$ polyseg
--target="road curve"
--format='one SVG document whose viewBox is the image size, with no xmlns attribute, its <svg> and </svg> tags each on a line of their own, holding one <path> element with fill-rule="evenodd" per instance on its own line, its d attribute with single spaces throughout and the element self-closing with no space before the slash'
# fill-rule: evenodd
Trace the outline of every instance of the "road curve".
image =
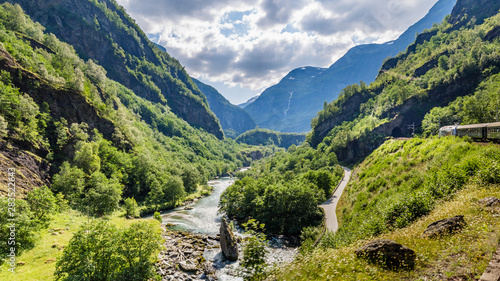
<svg viewBox="0 0 500 281">
<path fill-rule="evenodd" d="M 345 167 L 341 167 L 344 169 L 344 177 L 337 187 L 332 197 L 319 206 L 325 210 L 325 215 L 326 227 L 329 231 L 336 232 L 338 228 L 338 223 L 336 213 L 336 208 L 339 200 L 343 192 L 349 181 L 351 174 L 351 170 Z"/>
</svg>

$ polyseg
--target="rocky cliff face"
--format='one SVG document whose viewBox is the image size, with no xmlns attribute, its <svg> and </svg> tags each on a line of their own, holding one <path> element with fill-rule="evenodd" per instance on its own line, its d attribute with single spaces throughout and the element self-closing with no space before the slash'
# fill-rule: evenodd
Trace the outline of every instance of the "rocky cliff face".
<svg viewBox="0 0 500 281">
<path fill-rule="evenodd" d="M 4 0 L 0 2 L 9 2 L 20 5 L 31 18 L 46 27 L 48 32 L 54 33 L 58 38 L 72 45 L 80 56 L 84 59 L 93 59 L 105 68 L 110 78 L 117 81 L 132 90 L 138 95 L 153 102 L 166 103 L 174 113 L 196 127 L 200 127 L 219 138 L 223 138 L 223 134 L 217 119 L 209 109 L 204 96 L 197 88 L 177 60 L 172 58 L 149 41 L 133 20 L 128 17 L 123 9 L 111 0 L 88 1 L 80 0 L 69 0 L 65 1 L 53 0 L 38 1 L 34 0 Z"/>
<path fill-rule="evenodd" d="M 476 19 L 476 24 L 480 24 L 484 22 L 485 19 L 494 15 L 498 13 L 500 9 L 500 1 L 496 0 L 458 0 L 451 14 L 448 22 L 452 24 L 456 24 L 463 20 L 465 24 L 472 19 Z M 467 15 L 466 19 L 463 17 Z"/>
<path fill-rule="evenodd" d="M 254 129 L 256 125 L 254 121 L 247 112 L 237 106 L 232 104 L 226 99 L 214 88 L 208 85 L 207 85 L 196 79 L 192 79 L 201 91 L 206 97 L 211 110 L 213 111 L 219 120 L 223 130 L 226 131 L 230 130 L 234 130 L 238 135 L 243 133 L 246 131 Z"/>
</svg>

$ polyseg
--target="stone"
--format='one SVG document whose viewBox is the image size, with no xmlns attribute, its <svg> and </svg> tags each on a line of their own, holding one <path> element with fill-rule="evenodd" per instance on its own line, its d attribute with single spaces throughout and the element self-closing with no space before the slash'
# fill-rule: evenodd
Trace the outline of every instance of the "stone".
<svg viewBox="0 0 500 281">
<path fill-rule="evenodd" d="M 238 260 L 238 249 L 237 240 L 227 222 L 225 218 L 223 218 L 221 223 L 220 232 L 220 244 L 222 252 L 226 258 L 230 261 L 234 261 Z"/>
<path fill-rule="evenodd" d="M 198 270 L 198 266 L 194 263 L 185 261 L 181 261 L 179 264 L 179 267 L 182 271 L 187 272 L 196 272 Z"/>
<path fill-rule="evenodd" d="M 490 197 L 488 198 L 482 199 L 478 201 L 479 204 L 484 206 L 487 207 L 491 207 L 500 205 L 500 199 L 499 199 L 495 197 Z"/>
<path fill-rule="evenodd" d="M 391 269 L 407 268 L 409 269 L 414 268 L 415 264 L 416 255 L 414 251 L 394 241 L 386 239 L 372 241 L 354 251 L 358 257 Z"/>
<path fill-rule="evenodd" d="M 457 216 L 437 221 L 429 225 L 423 234 L 423 237 L 432 238 L 438 237 L 443 235 L 450 234 L 454 233 L 462 229 L 466 224 L 465 220 L 463 215 L 459 215 Z"/>
<path fill-rule="evenodd" d="M 45 264 L 47 264 L 52 263 L 56 261 L 56 259 L 55 258 L 51 258 L 47 260 L 46 259 Z"/>
</svg>

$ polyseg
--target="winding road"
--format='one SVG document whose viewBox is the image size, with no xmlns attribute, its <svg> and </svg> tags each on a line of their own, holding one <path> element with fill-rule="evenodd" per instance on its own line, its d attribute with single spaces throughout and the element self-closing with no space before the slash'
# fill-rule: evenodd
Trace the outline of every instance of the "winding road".
<svg viewBox="0 0 500 281">
<path fill-rule="evenodd" d="M 330 231 L 336 232 L 338 228 L 338 223 L 336 213 L 336 208 L 339 200 L 343 192 L 349 181 L 351 174 L 351 170 L 345 167 L 341 167 L 344 169 L 344 177 L 335 190 L 331 198 L 319 206 L 324 209 L 325 213 L 326 228 Z"/>
</svg>

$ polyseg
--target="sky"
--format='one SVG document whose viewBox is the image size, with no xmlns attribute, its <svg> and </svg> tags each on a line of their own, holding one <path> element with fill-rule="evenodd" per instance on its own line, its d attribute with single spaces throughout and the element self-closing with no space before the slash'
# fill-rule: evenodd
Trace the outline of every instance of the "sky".
<svg viewBox="0 0 500 281">
<path fill-rule="evenodd" d="M 150 38 L 154 42 L 165 47 L 168 53 L 180 61 L 190 76 L 214 87 L 233 104 L 242 103 L 259 94 L 268 87 L 278 83 L 287 73 L 296 68 L 305 66 L 328 67 L 355 45 L 370 43 L 383 43 L 395 39 L 410 26 L 422 18 L 438 0 L 239 0 L 117 0 Z"/>
</svg>

